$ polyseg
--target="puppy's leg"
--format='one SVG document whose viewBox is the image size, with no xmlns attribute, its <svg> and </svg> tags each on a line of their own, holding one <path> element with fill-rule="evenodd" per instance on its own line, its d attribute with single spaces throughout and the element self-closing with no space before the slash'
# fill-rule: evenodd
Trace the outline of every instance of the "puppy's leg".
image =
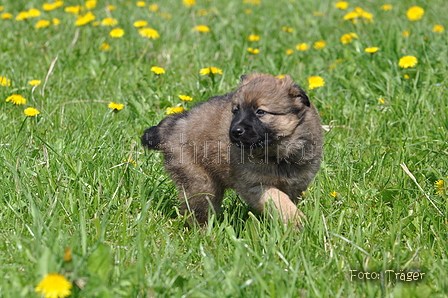
<svg viewBox="0 0 448 298">
<path fill-rule="evenodd" d="M 306 220 L 306 217 L 301 210 L 299 210 L 286 193 L 283 192 L 276 188 L 272 187 L 264 188 L 260 186 L 252 188 L 243 196 L 248 204 L 254 208 L 262 212 L 270 205 L 278 211 L 284 223 L 292 223 L 296 224 L 299 228 L 303 228 L 303 220 Z"/>
</svg>

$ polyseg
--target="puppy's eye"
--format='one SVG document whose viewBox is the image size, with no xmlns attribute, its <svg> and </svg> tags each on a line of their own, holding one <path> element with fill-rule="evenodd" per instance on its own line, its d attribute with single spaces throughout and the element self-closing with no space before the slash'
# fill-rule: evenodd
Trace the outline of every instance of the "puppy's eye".
<svg viewBox="0 0 448 298">
<path fill-rule="evenodd" d="M 262 116 L 266 114 L 267 112 L 261 109 L 257 109 L 259 110 L 255 110 L 257 111 L 255 112 L 257 116 Z"/>
</svg>

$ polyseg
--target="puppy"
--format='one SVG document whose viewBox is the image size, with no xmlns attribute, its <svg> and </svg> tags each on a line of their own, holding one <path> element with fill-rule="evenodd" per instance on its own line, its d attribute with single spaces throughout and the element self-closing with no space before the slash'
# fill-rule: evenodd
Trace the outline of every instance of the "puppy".
<svg viewBox="0 0 448 298">
<path fill-rule="evenodd" d="M 291 222 L 300 227 L 305 216 L 295 205 L 301 195 L 307 188 L 319 169 L 322 156 L 323 136 L 319 115 L 303 90 L 293 82 L 289 74 L 281 79 L 265 74 L 257 73 L 241 77 L 241 83 L 235 92 L 214 97 L 184 113 L 171 115 L 145 131 L 142 137 L 142 144 L 150 149 L 160 150 L 164 153 L 166 170 L 177 185 L 182 204 L 181 209 L 185 213 L 192 213 L 199 224 L 206 223 L 209 216 L 210 206 L 218 214 L 226 189 L 233 189 L 254 209 L 264 211 L 268 205 L 277 210 L 285 223 Z"/>
</svg>

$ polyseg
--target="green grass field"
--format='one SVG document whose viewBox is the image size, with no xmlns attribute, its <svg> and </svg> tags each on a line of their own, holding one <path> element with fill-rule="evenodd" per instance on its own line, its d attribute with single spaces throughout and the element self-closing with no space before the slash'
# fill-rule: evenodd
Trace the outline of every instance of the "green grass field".
<svg viewBox="0 0 448 298">
<path fill-rule="evenodd" d="M 0 297 L 41 297 L 35 289 L 47 273 L 59 273 L 71 283 L 71 297 L 448 297 L 448 116 L 448 16 L 448 2 L 441 0 L 349 1 L 345 10 L 334 7 L 337 1 L 315 0 L 208 1 L 200 0 L 188 7 L 179 0 L 144 2 L 111 0 L 94 2 L 66 1 L 59 7 L 44 6 L 44 0 L 0 1 L 0 277 Z M 299 205 L 310 221 L 302 232 L 283 225 L 276 219 L 254 214 L 232 191 L 228 192 L 220 214 L 204 229 L 184 229 L 184 218 L 176 216 L 177 189 L 164 171 L 161 153 L 145 151 L 139 143 L 142 131 L 164 119 L 167 107 L 189 107 L 208 98 L 235 90 L 241 75 L 260 71 L 274 75 L 290 74 L 307 91 L 329 129 L 325 134 L 325 154 L 321 169 Z M 147 21 L 145 28 L 154 28 L 161 37 L 154 39 L 140 35 L 133 22 Z M 425 10 L 421 20 L 410 21 L 405 13 L 415 4 Z M 321 76 L 326 85 L 309 90 L 308 77 Z M 413 56 L 419 61 L 406 69 L 398 65 L 403 56 Z M 200 69 L 214 66 L 222 70 L 223 74 L 200 75 Z M 14 105 L 9 97 L 17 93 L 27 100 L 25 105 Z M 41 114 L 26 117 L 24 110 L 31 106 Z M 123 37 L 110 37 L 113 28 L 124 29 Z M 107 106 L 111 101 L 125 106 L 117 112 Z M 177 95 L 189 95 L 195 100 L 183 103 Z M 158 76 L 150 69 L 156 65 L 166 71 Z M 207 25 L 209 32 L 193 31 L 197 25 Z M 315 41 L 325 40 L 323 49 L 314 49 Z M 363 51 L 368 47 L 380 47 L 374 55 Z M 300 42 L 309 46 L 304 52 L 295 49 Z M 382 4 L 393 4 L 392 10 L 382 10 Z M 30 86 L 30 80 L 41 80 L 39 86 Z M 67 293 L 56 291 L 55 297 L 65 297 Z M 253 33 L 259 37 L 258 41 L 248 40 Z M 258 54 L 249 53 L 248 48 L 260 50 Z"/>
</svg>

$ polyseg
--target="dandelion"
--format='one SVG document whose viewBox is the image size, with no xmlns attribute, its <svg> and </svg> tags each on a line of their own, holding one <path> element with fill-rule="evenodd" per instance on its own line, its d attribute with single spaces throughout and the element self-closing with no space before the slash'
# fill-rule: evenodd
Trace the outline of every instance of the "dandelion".
<svg viewBox="0 0 448 298">
<path fill-rule="evenodd" d="M 221 74 L 223 73 L 222 69 L 221 69 L 214 67 L 210 67 L 206 68 L 202 68 L 200 71 L 200 75 L 215 74 Z"/>
<path fill-rule="evenodd" d="M 407 30 L 406 30 L 402 32 L 402 37 L 408 37 L 410 34 L 411 33 Z"/>
<path fill-rule="evenodd" d="M 70 262 L 72 259 L 72 249 L 69 247 L 65 247 L 64 252 L 63 258 L 64 262 Z"/>
<path fill-rule="evenodd" d="M 148 6 L 148 10 L 152 12 L 158 12 L 159 10 L 159 6 L 156 4 L 151 4 Z"/>
<path fill-rule="evenodd" d="M 29 18 L 29 13 L 26 11 L 21 11 L 23 12 L 18 12 L 20 13 L 16 16 L 15 20 L 18 21 L 22 21 Z"/>
<path fill-rule="evenodd" d="M 348 44 L 352 43 L 353 38 L 354 39 L 358 39 L 358 36 L 354 33 L 350 32 L 352 33 L 345 34 L 341 36 L 340 41 L 344 44 Z"/>
<path fill-rule="evenodd" d="M 192 101 L 193 99 L 193 98 L 187 95 L 178 95 L 179 98 L 183 101 Z"/>
<path fill-rule="evenodd" d="M 323 49 L 326 45 L 326 41 L 324 40 L 318 40 L 320 41 L 316 41 L 313 46 L 313 48 L 318 50 Z"/>
<path fill-rule="evenodd" d="M 51 22 L 47 20 L 39 20 L 34 27 L 35 29 L 39 29 L 47 27 L 51 24 Z"/>
<path fill-rule="evenodd" d="M 135 21 L 133 24 L 134 27 L 139 28 L 144 27 L 148 25 L 148 22 L 143 20 L 138 20 L 140 21 Z"/>
<path fill-rule="evenodd" d="M 207 14 L 207 10 L 205 9 L 201 9 L 197 11 L 196 15 L 199 16 L 206 16 Z"/>
<path fill-rule="evenodd" d="M 332 191 L 331 193 L 330 191 L 330 196 L 334 198 L 335 198 L 339 195 L 338 194 L 336 191 Z"/>
<path fill-rule="evenodd" d="M 28 82 L 29 85 L 34 86 L 39 86 L 41 84 L 41 80 L 32 80 Z"/>
<path fill-rule="evenodd" d="M 137 3 L 136 1 L 136 6 L 139 7 L 145 7 L 146 5 L 147 4 L 143 1 L 138 1 Z"/>
<path fill-rule="evenodd" d="M 325 82 L 323 78 L 319 76 L 313 76 L 308 78 L 309 88 L 307 89 L 311 90 L 315 88 L 321 87 L 324 86 Z"/>
<path fill-rule="evenodd" d="M 246 49 L 248 50 L 247 51 L 251 54 L 255 54 L 253 55 L 259 54 L 259 49 L 255 49 L 250 47 Z"/>
<path fill-rule="evenodd" d="M 68 6 L 63 10 L 66 12 L 71 13 L 75 15 L 78 15 L 82 10 L 83 9 L 81 5 L 80 7 L 79 5 L 77 6 Z"/>
<path fill-rule="evenodd" d="M 436 181 L 434 186 L 436 190 L 436 194 L 443 195 L 441 194 L 445 194 L 444 180 L 439 180 L 437 181 Z"/>
<path fill-rule="evenodd" d="M 150 28 L 142 28 L 138 30 L 139 34 L 143 37 L 145 37 L 149 39 L 158 39 L 160 36 L 157 30 Z"/>
<path fill-rule="evenodd" d="M 154 66 L 152 67 L 151 67 L 150 71 L 154 72 L 157 76 L 158 75 L 165 73 L 165 71 L 162 67 Z"/>
<path fill-rule="evenodd" d="M 12 19 L 13 17 L 14 16 L 10 13 L 3 13 L 1 16 L 1 17 L 3 20 Z"/>
<path fill-rule="evenodd" d="M 109 11 L 112 11 L 116 10 L 116 7 L 113 5 L 109 5 L 105 8 Z"/>
<path fill-rule="evenodd" d="M 124 104 L 119 104 L 114 102 L 110 102 L 108 106 L 108 107 L 114 111 L 119 111 L 123 109 L 124 108 Z"/>
<path fill-rule="evenodd" d="M 108 18 L 106 18 L 101 21 L 101 25 L 104 26 L 115 26 L 119 23 L 118 22 L 116 19 L 107 17 Z"/>
<path fill-rule="evenodd" d="M 336 3 L 335 6 L 337 8 L 342 10 L 346 10 L 347 9 L 349 5 L 348 2 L 344 1 L 340 1 Z"/>
<path fill-rule="evenodd" d="M 178 106 L 176 107 L 170 107 L 166 108 L 166 110 L 165 114 L 169 115 L 172 114 L 180 113 L 184 111 L 185 110 L 182 106 Z"/>
<path fill-rule="evenodd" d="M 289 27 L 283 26 L 282 29 L 283 32 L 292 33 L 293 32 L 293 28 L 291 27 Z"/>
<path fill-rule="evenodd" d="M 208 26 L 204 25 L 199 25 L 193 28 L 194 31 L 203 32 L 201 33 L 209 32 L 210 30 L 210 28 Z"/>
<path fill-rule="evenodd" d="M 186 7 L 190 7 L 196 4 L 196 1 L 194 0 L 184 0 L 182 1 L 183 3 Z"/>
<path fill-rule="evenodd" d="M 368 47 L 363 50 L 366 52 L 372 54 L 376 53 L 379 49 L 379 47 Z"/>
<path fill-rule="evenodd" d="M 291 49 L 288 49 L 284 52 L 286 52 L 286 55 L 291 55 L 295 52 Z"/>
<path fill-rule="evenodd" d="M 245 11 L 245 15 L 246 14 L 248 15 L 252 13 L 252 10 L 250 9 L 246 9 Z"/>
<path fill-rule="evenodd" d="M 75 26 L 83 26 L 95 20 L 95 15 L 91 12 L 90 11 L 83 15 L 78 16 L 78 18 L 75 23 Z"/>
<path fill-rule="evenodd" d="M 444 31 L 444 27 L 442 25 L 438 24 L 437 24 L 432 28 L 432 32 L 439 33 L 445 32 Z"/>
<path fill-rule="evenodd" d="M 382 104 L 385 104 L 385 99 L 383 98 L 379 98 L 379 102 Z"/>
<path fill-rule="evenodd" d="M 409 8 L 406 14 L 407 18 L 411 21 L 416 21 L 421 20 L 424 14 L 424 9 L 418 6 L 414 6 L 410 8 Z"/>
<path fill-rule="evenodd" d="M 40 281 L 35 290 L 38 294 L 47 298 L 63 298 L 71 295 L 71 291 L 72 285 L 65 277 L 59 274 L 55 273 L 49 273 L 51 274 L 46 274 L 44 278 Z"/>
<path fill-rule="evenodd" d="M 357 19 L 363 19 L 371 23 L 373 22 L 373 15 L 370 13 L 359 7 L 354 7 L 356 8 L 352 11 L 347 13 L 343 18 L 345 20 L 350 20 L 354 23 L 356 23 Z"/>
<path fill-rule="evenodd" d="M 99 48 L 100 51 L 109 51 L 111 48 L 111 46 L 107 43 L 104 42 L 104 44 L 103 42 Z"/>
<path fill-rule="evenodd" d="M 301 43 L 297 45 L 296 48 L 298 51 L 305 51 L 309 48 L 308 44 L 305 43 Z"/>
<path fill-rule="evenodd" d="M 6 98 L 6 102 L 11 102 L 16 105 L 22 105 L 26 104 L 26 99 L 20 95 L 18 94 L 14 94 Z"/>
<path fill-rule="evenodd" d="M 3 87 L 10 86 L 11 84 L 11 80 L 6 77 L 4 77 L 0 76 L 0 86 L 5 86 Z"/>
<path fill-rule="evenodd" d="M 37 115 L 41 113 L 36 109 L 31 107 L 29 107 L 24 110 L 24 114 L 29 117 L 32 117 Z"/>
<path fill-rule="evenodd" d="M 111 30 L 109 34 L 112 38 L 121 38 L 125 33 L 123 29 L 119 28 L 115 28 Z"/>
<path fill-rule="evenodd" d="M 392 10 L 393 6 L 390 4 L 385 4 L 381 6 L 381 10 L 386 11 Z"/>
<path fill-rule="evenodd" d="M 51 21 L 54 26 L 58 26 L 59 25 L 61 21 L 57 18 L 53 18 L 52 21 Z"/>
<path fill-rule="evenodd" d="M 404 68 L 409 68 L 414 66 L 418 63 L 418 59 L 416 57 L 412 56 L 405 56 L 401 58 L 398 63 L 399 67 Z"/>
<path fill-rule="evenodd" d="M 260 36 L 259 36 L 255 34 L 252 34 L 246 39 L 251 42 L 255 42 L 260 40 Z"/>
<path fill-rule="evenodd" d="M 259 5 L 261 4 L 261 0 L 243 0 L 243 4 Z"/>
<path fill-rule="evenodd" d="M 29 18 L 35 18 L 40 16 L 41 14 L 41 12 L 37 9 L 33 8 L 29 10 L 28 9 L 28 14 Z"/>
<path fill-rule="evenodd" d="M 97 4 L 97 0 L 88 0 L 85 2 L 85 6 L 87 10 L 91 10 L 96 8 Z"/>
<path fill-rule="evenodd" d="M 410 76 L 408 74 L 404 74 L 403 77 L 403 78 L 407 80 L 408 79 L 410 79 Z"/>
<path fill-rule="evenodd" d="M 0 11 L 1 13 L 4 9 L 4 6 L 0 6 Z"/>
</svg>

